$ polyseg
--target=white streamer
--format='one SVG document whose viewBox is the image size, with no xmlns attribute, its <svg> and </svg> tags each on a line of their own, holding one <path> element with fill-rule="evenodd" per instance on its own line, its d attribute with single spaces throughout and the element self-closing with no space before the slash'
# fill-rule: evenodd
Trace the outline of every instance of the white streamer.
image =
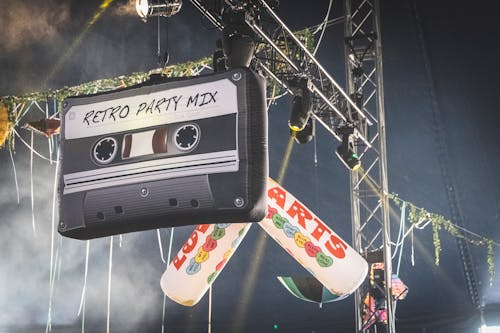
<svg viewBox="0 0 500 333">
<path fill-rule="evenodd" d="M 20 204 L 20 196 L 18 183 L 17 174 L 15 163 L 13 156 L 12 150 L 10 149 L 9 148 L 9 152 L 13 168 L 15 185 L 17 196 L 17 203 Z"/>
<path fill-rule="evenodd" d="M 412 266 L 415 266 L 414 257 L 414 238 L 413 229 L 411 232 L 411 260 Z"/>
<path fill-rule="evenodd" d="M 166 296 L 164 293 L 163 298 L 162 317 L 162 333 L 166 332 L 165 331 L 165 324 L 166 304 Z M 170 230 L 170 236 L 169 247 L 167 255 L 167 262 L 170 263 L 171 252 L 172 248 L 173 238 L 174 232 L 174 228 L 173 226 Z"/>
<path fill-rule="evenodd" d="M 79 317 L 83 310 L 82 322 L 84 320 L 85 308 L 84 309 L 85 304 L 86 290 L 88 271 L 89 254 L 90 246 L 90 240 L 87 240 L 86 243 L 85 267 L 84 272 L 84 281 L 82 290 L 80 303 L 77 315 Z"/>
<path fill-rule="evenodd" d="M 35 238 L 37 236 L 35 219 L 34 206 L 34 196 L 33 175 L 33 151 L 34 135 L 33 131 L 31 131 L 30 148 L 31 146 L 30 161 L 30 184 L 31 204 L 32 225 L 32 227 Z"/>
<path fill-rule="evenodd" d="M 20 139 L 22 143 L 36 155 L 45 160 L 50 161 L 50 159 L 42 155 L 35 150 L 31 148 L 29 144 L 21 137 L 15 129 L 14 127 L 13 130 L 13 131 L 16 136 Z"/>
<path fill-rule="evenodd" d="M 111 293 L 111 286 L 112 266 L 113 246 L 113 236 L 111 236 L 110 239 L 109 259 L 108 276 L 108 282 L 107 303 L 107 315 L 106 328 L 106 332 L 109 333 L 110 331 L 110 313 Z"/>
<path fill-rule="evenodd" d="M 157 229 L 157 236 L 160 253 L 160 256 L 163 263 L 166 263 L 166 260 L 165 262 L 162 246 L 161 236 L 160 233 L 160 229 Z"/>
<path fill-rule="evenodd" d="M 58 248 L 56 251 L 56 255 L 54 260 L 54 246 L 55 224 L 55 217 L 57 185 L 57 177 L 59 165 L 59 158 L 57 158 L 56 169 L 54 177 L 53 193 L 52 204 L 52 211 L 51 232 L 50 255 L 49 278 L 49 297 L 48 316 L 47 320 L 46 333 L 51 330 L 51 318 L 52 302 L 52 298 L 54 287 L 54 280 L 58 255 Z M 59 151 L 57 151 L 57 157 L 59 157 Z"/>
<path fill-rule="evenodd" d="M 212 309 L 212 285 L 210 285 L 209 290 L 209 296 L 208 313 L 208 333 L 211 333 L 211 327 Z"/>
<path fill-rule="evenodd" d="M 56 251 L 54 264 L 54 268 L 51 274 L 50 279 L 49 301 L 46 329 L 46 333 L 50 332 L 51 331 L 52 319 L 51 314 L 52 316 L 52 305 L 53 295 L 55 287 L 55 278 L 58 267 L 57 265 L 59 254 L 59 248 L 57 248 Z"/>
</svg>

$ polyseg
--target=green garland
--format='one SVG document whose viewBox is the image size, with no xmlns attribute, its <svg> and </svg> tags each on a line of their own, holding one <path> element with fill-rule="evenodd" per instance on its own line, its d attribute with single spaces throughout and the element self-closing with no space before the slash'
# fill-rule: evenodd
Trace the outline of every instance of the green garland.
<svg viewBox="0 0 500 333">
<path fill-rule="evenodd" d="M 464 229 L 460 229 L 453 223 L 449 220 L 445 219 L 442 215 L 430 212 L 411 203 L 405 202 L 409 210 L 407 217 L 411 225 L 414 225 L 423 221 L 428 221 L 432 224 L 433 240 L 435 251 L 435 263 L 438 267 L 440 260 L 441 244 L 439 236 L 439 232 L 442 228 L 454 237 L 462 239 L 475 246 L 483 246 L 487 247 L 487 261 L 490 287 L 493 283 L 495 267 L 495 257 L 493 247 L 493 245 L 498 245 L 491 239 L 478 235 L 472 233 Z M 389 197 L 398 207 L 402 208 L 402 200 L 395 194 L 390 194 Z"/>
</svg>

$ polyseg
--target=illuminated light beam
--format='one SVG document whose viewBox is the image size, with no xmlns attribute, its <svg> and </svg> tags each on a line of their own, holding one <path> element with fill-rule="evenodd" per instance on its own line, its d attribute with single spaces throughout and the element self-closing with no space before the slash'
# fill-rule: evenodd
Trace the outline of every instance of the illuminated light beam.
<svg viewBox="0 0 500 333">
<path fill-rule="evenodd" d="M 293 151 L 294 141 L 296 135 L 296 131 L 291 131 L 291 135 L 288 143 L 282 160 L 280 169 L 278 175 L 277 180 L 276 180 L 278 184 L 282 185 L 284 181 L 288 167 L 292 151 Z"/>
<path fill-rule="evenodd" d="M 254 256 L 243 284 L 241 299 L 236 311 L 234 325 L 232 331 L 236 332 L 241 331 L 246 320 L 249 305 L 255 290 L 255 284 L 260 271 L 266 248 L 268 238 L 267 233 L 262 230 L 260 230 L 253 252 Z M 277 183 L 281 185 L 283 183 L 293 149 L 296 132 L 292 131 L 282 160 L 277 179 Z"/>
<path fill-rule="evenodd" d="M 100 18 L 114 1 L 115 0 L 104 0 L 99 6 L 97 10 L 87 23 L 83 31 L 78 35 L 70 46 L 62 55 L 51 70 L 46 78 L 42 84 L 42 88 L 45 88 L 46 86 L 58 73 L 71 55 L 73 54 L 76 49 L 81 43 L 84 38 L 91 28 Z"/>
</svg>

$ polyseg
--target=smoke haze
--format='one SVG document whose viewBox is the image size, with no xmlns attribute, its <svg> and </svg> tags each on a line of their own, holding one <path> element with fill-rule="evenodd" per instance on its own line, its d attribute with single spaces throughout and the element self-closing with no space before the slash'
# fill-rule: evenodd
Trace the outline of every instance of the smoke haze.
<svg viewBox="0 0 500 333">
<path fill-rule="evenodd" d="M 128 0 L 127 2 L 123 3 L 118 3 L 113 7 L 112 12 L 113 15 L 124 16 L 137 16 L 137 13 L 135 7 L 135 0 Z"/>
<path fill-rule="evenodd" d="M 68 22 L 70 17 L 70 10 L 68 2 L 56 1 L 52 0 L 46 1 L 36 1 L 30 0 L 26 1 L 6 0 L 2 2 L 2 9 L 0 12 L 0 22 L 2 22 L 2 29 L 0 29 L 0 45 L 8 51 L 14 51 L 32 43 L 36 43 L 49 42 L 56 38 Z"/>
<path fill-rule="evenodd" d="M 18 206 L 12 165 L 4 165 L 10 172 L 2 173 L 0 180 L 2 186 L 0 192 L 4 210 L 0 215 L 0 306 L 0 330 L 12 328 L 14 332 L 21 327 L 44 327 L 47 321 L 50 290 L 49 286 L 50 264 L 52 202 L 55 166 L 34 157 L 34 179 L 36 235 L 32 231 L 29 170 L 29 151 L 19 143 L 15 156 L 21 199 Z M 157 318 L 161 316 L 163 297 L 159 282 L 165 266 L 160 259 L 156 230 L 123 235 L 121 248 L 119 235 L 114 237 L 111 297 L 111 328 L 126 332 L 136 332 L 144 322 L 160 325 Z M 84 280 L 86 242 L 62 237 L 55 231 L 54 238 L 55 279 L 51 315 L 53 327 L 78 324 L 82 318 L 77 316 Z M 97 331 L 104 331 L 106 323 L 109 251 L 110 237 L 91 240 L 86 291 L 85 316 L 87 324 L 96 326 Z M 178 241 L 173 246 L 174 252 L 191 230 L 179 228 L 176 232 Z M 47 141 L 38 136 L 34 146 L 46 156 Z M 163 247 L 166 255 L 168 231 L 162 230 Z M 1 150 L 0 157 L 8 162 L 8 150 Z"/>
</svg>

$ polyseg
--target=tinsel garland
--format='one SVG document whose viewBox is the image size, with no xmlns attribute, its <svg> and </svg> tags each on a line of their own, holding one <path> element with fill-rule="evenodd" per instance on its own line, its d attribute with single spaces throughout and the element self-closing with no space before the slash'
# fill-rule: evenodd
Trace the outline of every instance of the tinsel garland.
<svg viewBox="0 0 500 333">
<path fill-rule="evenodd" d="M 435 263 L 438 267 L 440 260 L 441 244 L 439 236 L 439 232 L 442 228 L 454 237 L 462 239 L 475 246 L 483 246 L 487 247 L 487 261 L 490 287 L 493 283 L 495 267 L 495 257 L 493 247 L 495 244 L 493 240 L 482 236 L 471 233 L 459 228 L 449 220 L 438 214 L 429 212 L 422 208 L 418 207 L 411 203 L 407 202 L 405 203 L 409 210 L 407 217 L 411 225 L 415 225 L 427 220 L 432 224 L 433 240 L 435 251 Z M 402 200 L 395 194 L 390 194 L 389 197 L 401 210 L 402 204 Z"/>
<path fill-rule="evenodd" d="M 62 101 L 71 96 L 100 93 L 129 87 L 143 82 L 148 79 L 151 74 L 161 74 L 167 77 L 182 77 L 195 75 L 200 68 L 210 66 L 213 57 L 205 57 L 198 60 L 167 66 L 147 72 L 138 72 L 113 78 L 100 79 L 70 87 L 64 87 L 60 89 L 47 91 L 30 93 L 19 96 L 8 96 L 0 97 L 0 106 L 5 106 L 7 111 L 7 116 L 3 114 L 5 110 L 0 107 L 0 148 L 7 143 L 8 149 L 14 149 L 14 144 L 12 138 L 12 130 L 16 117 L 24 112 L 24 107 L 30 107 L 33 102 L 45 102 L 54 99 L 58 105 L 58 110 L 60 109 Z M 314 37 L 312 33 L 309 29 L 304 29 L 294 33 L 309 51 L 314 49 Z M 257 51 L 257 56 L 267 53 L 271 50 L 269 46 L 265 44 L 261 44 Z M 272 93 L 273 98 L 280 88 L 277 82 L 273 82 L 268 85 L 268 88 Z M 285 43 L 278 44 L 288 56 L 293 56 Z M 14 114 L 16 106 L 22 105 L 21 110 L 18 114 Z"/>
<path fill-rule="evenodd" d="M 8 137 L 12 126 L 12 121 L 10 118 L 10 113 L 8 112 L 8 108 L 4 104 L 0 102 L 0 147 L 4 147 L 3 146 L 7 140 Z"/>
</svg>

